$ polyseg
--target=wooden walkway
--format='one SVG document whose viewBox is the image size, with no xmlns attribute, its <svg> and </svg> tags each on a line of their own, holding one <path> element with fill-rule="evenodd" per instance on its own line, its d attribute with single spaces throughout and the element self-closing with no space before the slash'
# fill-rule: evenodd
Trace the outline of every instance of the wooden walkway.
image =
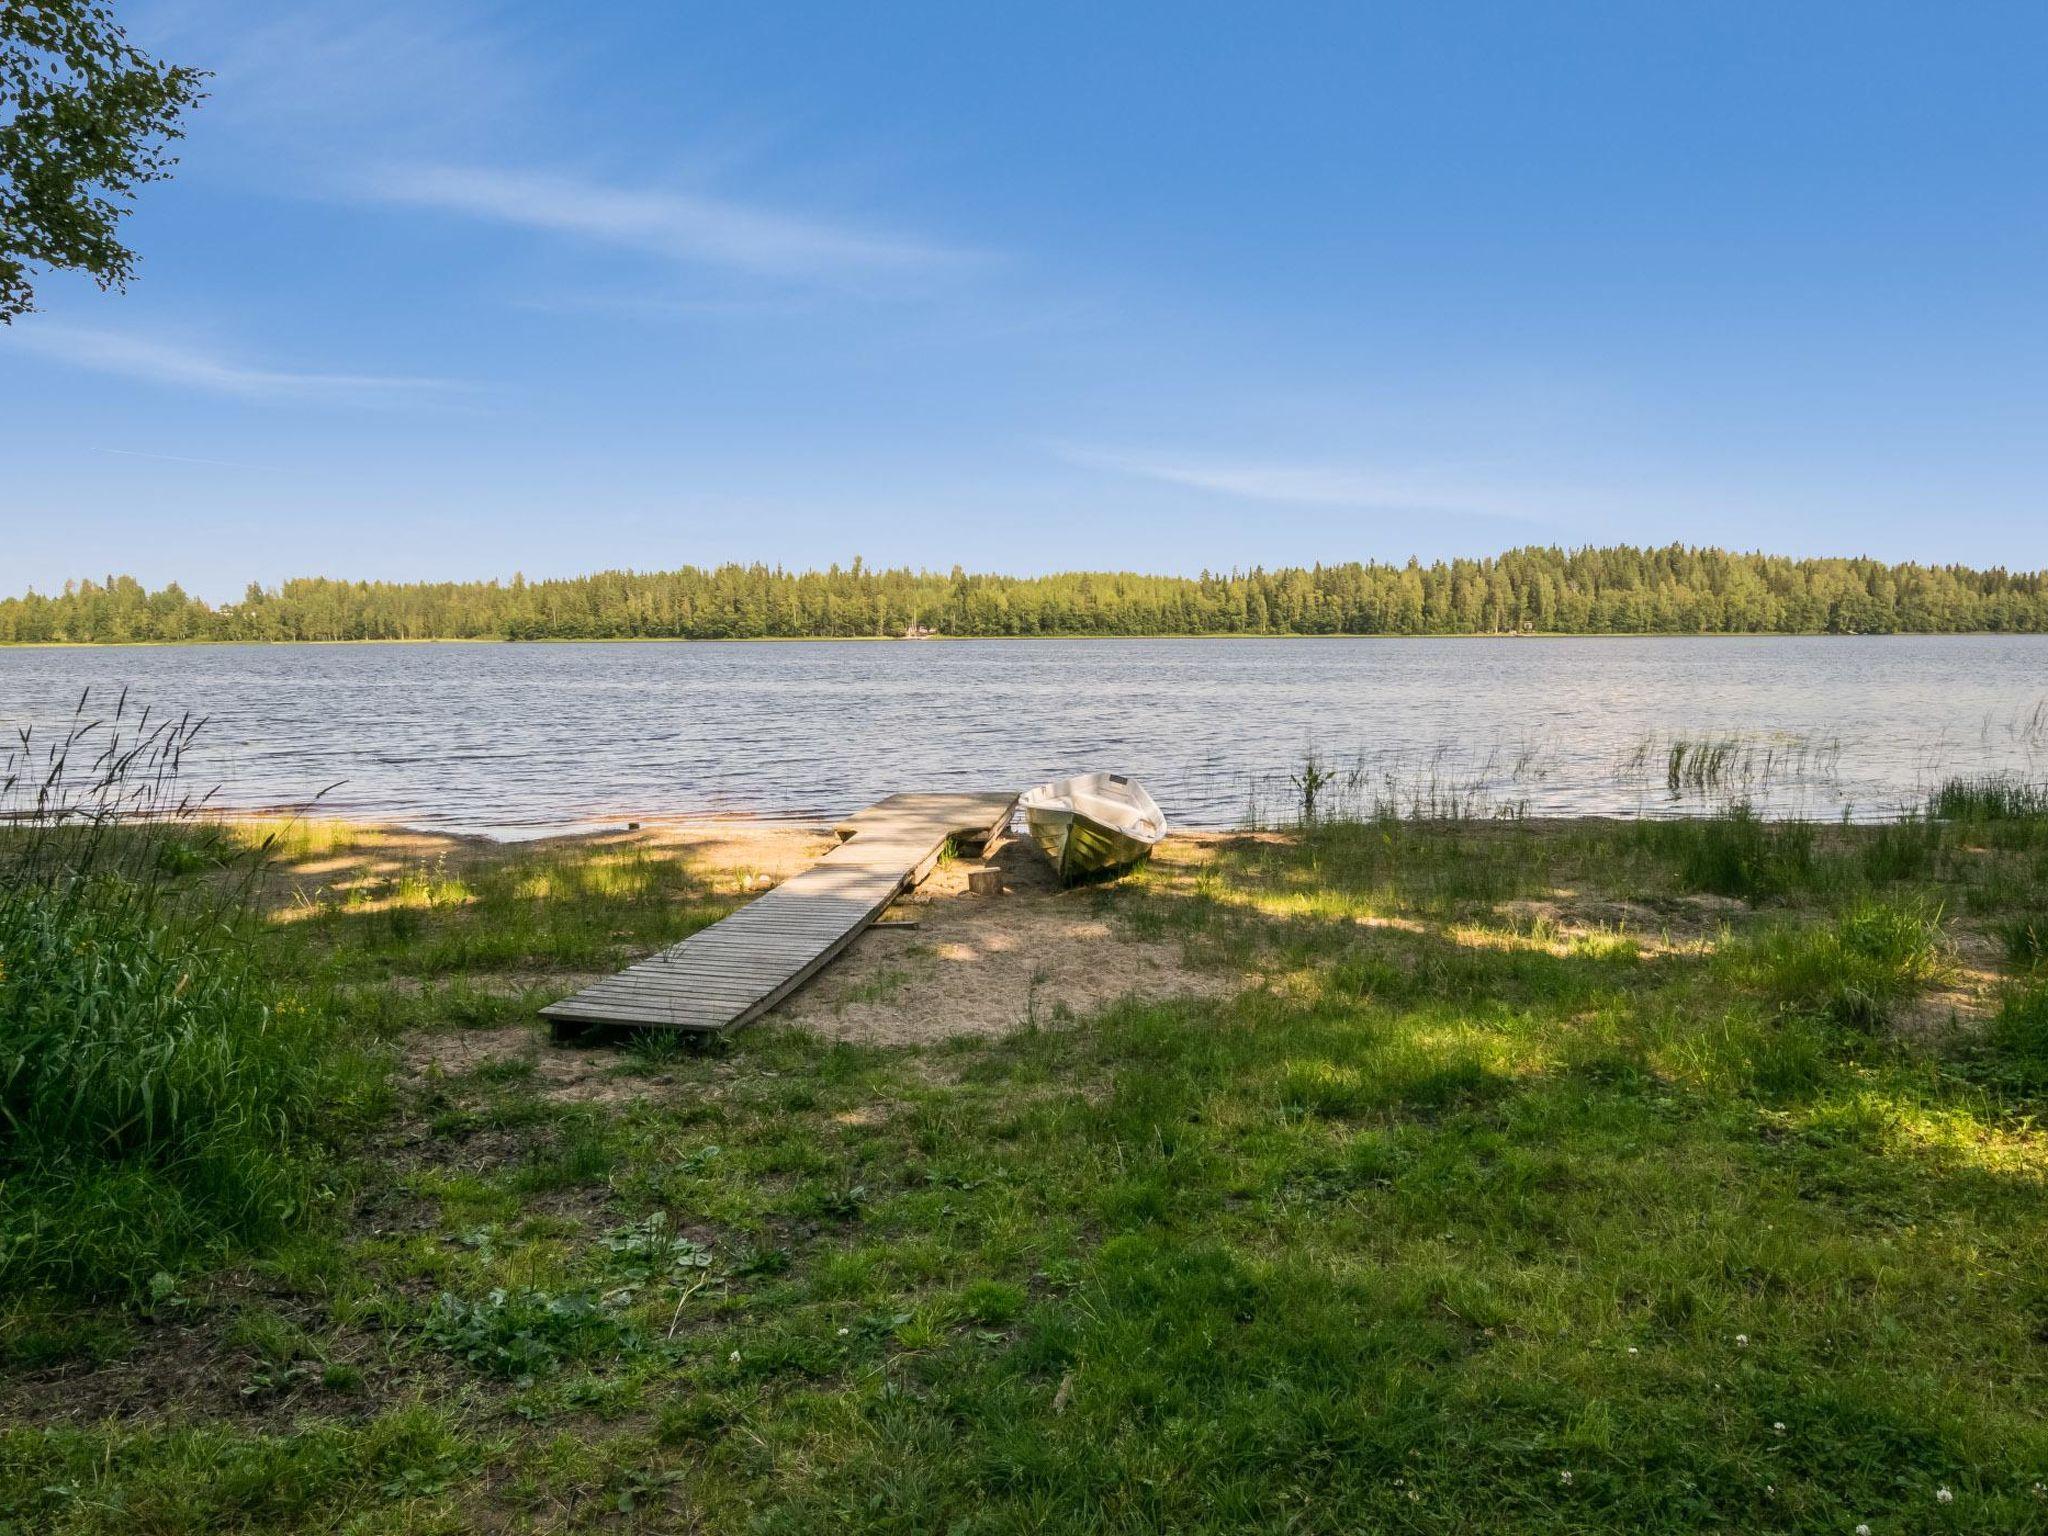
<svg viewBox="0 0 2048 1536">
<path fill-rule="evenodd" d="M 950 837 L 985 848 L 1002 835 L 1018 797 L 1014 792 L 912 793 L 892 796 L 834 828 L 843 841 L 815 865 L 679 944 L 540 1011 L 563 1033 L 594 1025 L 620 1025 L 713 1033 L 742 1025 L 773 1007 L 829 962 L 905 890 L 925 877 Z"/>
</svg>

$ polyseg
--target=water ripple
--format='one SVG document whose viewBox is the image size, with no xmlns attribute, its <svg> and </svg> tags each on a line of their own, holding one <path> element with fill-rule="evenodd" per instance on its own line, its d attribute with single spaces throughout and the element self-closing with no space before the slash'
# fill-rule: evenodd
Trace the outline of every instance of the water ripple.
<svg viewBox="0 0 2048 1536">
<path fill-rule="evenodd" d="M 0 719 L 12 726 L 63 721 L 86 686 L 212 717 L 192 770 L 238 808 L 294 804 L 338 778 L 327 813 L 468 830 L 531 830 L 614 818 L 737 812 L 808 819 L 840 815 L 898 789 L 1015 786 L 1095 766 L 1138 774 L 1183 825 L 1229 826 L 1291 817 L 1300 798 L 1293 779 L 1311 749 L 1334 776 L 1326 793 L 1347 808 L 1518 810 L 1531 814 L 1665 814 L 1744 794 L 1774 814 L 1877 816 L 1917 802 L 1948 773 L 2012 772 L 2038 778 L 2048 758 L 2048 637 L 1974 637 L 1447 640 L 1091 640 L 1014 642 L 289 646 L 0 650 Z M 1671 791 L 1668 752 L 1676 742 L 1726 744 L 1718 781 Z"/>
</svg>

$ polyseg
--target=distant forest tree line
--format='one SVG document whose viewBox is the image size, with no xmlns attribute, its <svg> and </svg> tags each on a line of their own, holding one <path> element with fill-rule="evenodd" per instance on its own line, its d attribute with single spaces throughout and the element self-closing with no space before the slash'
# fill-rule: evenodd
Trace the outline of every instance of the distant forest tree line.
<svg viewBox="0 0 2048 1536">
<path fill-rule="evenodd" d="M 295 579 L 273 590 L 252 585 L 241 602 L 213 606 L 170 585 L 154 593 L 126 577 L 69 583 L 61 594 L 0 599 L 0 642 L 349 641 L 353 640 L 845 637 L 900 635 L 914 624 L 950 636 L 1325 635 L 1450 635 L 1504 633 L 1729 633 L 2048 632 L 2048 575 L 1846 559 L 1794 559 L 1675 546 L 1660 548 L 1523 548 L 1496 558 L 1402 565 L 1354 563 L 1179 577 L 1097 572 L 1020 577 L 850 567 L 798 573 L 762 565 L 607 572 L 565 579 L 422 583 Z"/>
</svg>

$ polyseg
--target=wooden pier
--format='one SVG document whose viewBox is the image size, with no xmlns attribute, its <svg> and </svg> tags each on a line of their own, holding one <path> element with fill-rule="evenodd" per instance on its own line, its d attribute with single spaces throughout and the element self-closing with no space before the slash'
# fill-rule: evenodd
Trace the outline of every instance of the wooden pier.
<svg viewBox="0 0 2048 1536">
<path fill-rule="evenodd" d="M 924 879 L 949 839 L 984 849 L 1002 836 L 1018 798 L 1014 792 L 935 793 L 894 794 L 833 829 L 843 841 L 812 866 L 721 921 L 620 973 L 540 1010 L 561 1034 L 603 1024 L 712 1034 L 737 1027 L 771 1009 L 827 964 L 903 892 Z"/>
</svg>

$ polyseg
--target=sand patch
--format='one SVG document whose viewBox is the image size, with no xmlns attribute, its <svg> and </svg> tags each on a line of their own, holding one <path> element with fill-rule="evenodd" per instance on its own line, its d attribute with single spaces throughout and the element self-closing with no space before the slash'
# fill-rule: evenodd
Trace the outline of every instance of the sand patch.
<svg viewBox="0 0 2048 1536">
<path fill-rule="evenodd" d="M 761 891 L 805 869 L 840 841 L 828 828 L 805 824 L 733 818 L 717 820 L 681 820 L 644 823 L 638 832 L 617 834 L 628 845 L 680 853 L 691 869 L 710 880 L 716 890 Z M 572 847 L 584 840 L 565 839 Z"/>
<path fill-rule="evenodd" d="M 531 1056 L 539 1032 L 520 1027 L 509 1028 L 416 1032 L 406 1037 L 400 1058 L 406 1077 L 424 1081 L 465 1076 L 481 1068 L 498 1066 Z"/>
<path fill-rule="evenodd" d="M 1740 900 L 1704 894 L 1667 898 L 1654 903 L 1590 897 L 1571 889 L 1559 888 L 1546 897 L 1513 900 L 1499 904 L 1497 914 L 1523 930 L 1549 938 L 1553 952 L 1568 953 L 1573 942 L 1596 938 L 1627 938 L 1643 955 L 1701 953 L 1712 949 L 1723 930 L 1736 916 L 1748 910 Z"/>
<path fill-rule="evenodd" d="M 1920 1044 L 1938 1043 L 1945 1035 L 1974 1032 L 1990 1021 L 1999 1010 L 2006 978 L 2000 967 L 2003 947 L 1989 935 L 1973 928 L 1959 927 L 1949 932 L 1949 967 L 1939 986 L 1899 1007 L 1890 1022 L 1893 1032 Z"/>
<path fill-rule="evenodd" d="M 395 975 L 376 984 L 390 990 L 412 996 L 449 991 L 458 987 L 467 992 L 492 997 L 520 997 L 530 993 L 566 995 L 613 975 L 613 971 L 512 970 L 480 972 L 449 977 L 425 978 Z"/>
<path fill-rule="evenodd" d="M 1134 938 L 1108 914 L 1102 891 L 1057 889 L 1048 864 L 1022 838 L 1010 837 L 989 861 L 965 860 L 941 864 L 908 903 L 919 921 L 915 928 L 870 928 L 814 980 L 767 1017 L 831 1038 L 865 1044 L 906 1045 L 960 1036 L 996 1037 L 1031 1023 L 1042 1025 L 1095 1012 L 1130 994 L 1147 999 L 1225 996 L 1236 989 L 1230 977 L 1189 967 L 1178 944 Z M 968 871 L 991 866 L 1003 875 L 1004 892 L 991 898 L 967 893 Z"/>
<path fill-rule="evenodd" d="M 416 1083 L 457 1082 L 482 1070 L 507 1077 L 524 1077 L 541 1096 L 558 1102 L 596 1104 L 630 1102 L 659 1095 L 674 1079 L 668 1074 L 647 1075 L 629 1070 L 618 1050 L 553 1046 L 545 1027 L 520 1025 L 497 1028 L 417 1032 L 406 1038 L 401 1058 L 405 1077 Z"/>
<path fill-rule="evenodd" d="M 1995 1000 L 1966 986 L 1946 986 L 1900 1005 L 1891 1017 L 1890 1028 L 1895 1035 L 1919 1044 L 1935 1044 L 1951 1034 L 1972 1032 L 1988 1021 L 1996 1011 Z"/>
<path fill-rule="evenodd" d="M 1155 999 L 1228 996 L 1242 983 L 1228 975 L 1191 968 L 1177 942 L 1135 938 L 1113 915 L 1114 894 L 1101 889 L 1058 890 L 1046 863 L 1023 838 L 1012 835 L 990 860 L 944 860 L 902 906 L 916 915 L 916 927 L 873 928 L 763 1022 L 791 1024 L 832 1039 L 891 1046 L 963 1036 L 995 1037 L 1030 1023 L 1085 1016 L 1129 995 Z M 362 835 L 354 845 L 281 866 L 272 877 L 309 894 L 338 892 L 347 882 L 425 863 L 453 877 L 498 862 L 556 851 L 581 858 L 653 852 L 678 857 L 711 891 L 758 894 L 813 864 L 838 842 L 827 827 L 736 818 L 658 822 L 508 845 L 483 838 L 390 829 Z M 548 1046 L 540 1029 L 428 1031 L 406 1041 L 403 1070 L 413 1079 L 458 1078 L 487 1067 L 512 1072 L 525 1060 L 538 1092 L 571 1102 L 629 1099 L 659 1091 L 659 1080 L 617 1073 L 618 1051 Z M 507 970 L 437 980 L 396 978 L 385 984 L 410 992 L 450 983 L 502 997 L 543 990 L 565 995 L 612 973 Z M 1175 870 L 1198 866 L 1235 838 L 1193 834 L 1175 836 L 1157 857 Z M 966 873 L 982 866 L 999 870 L 1006 889 L 994 898 L 968 895 Z M 638 957 L 621 952 L 619 968 Z"/>
<path fill-rule="evenodd" d="M 310 915 L 322 899 L 352 897 L 352 910 L 375 910 L 396 881 L 425 872 L 440 880 L 457 882 L 477 872 L 516 861 L 560 855 L 582 864 L 649 854 L 677 858 L 708 891 L 723 894 L 763 891 L 809 865 L 838 842 L 828 827 L 744 818 L 680 818 L 569 833 L 508 843 L 484 836 L 401 828 L 350 829 L 344 846 L 298 855 L 282 852 L 265 867 L 257 891 L 276 916 Z"/>
</svg>

